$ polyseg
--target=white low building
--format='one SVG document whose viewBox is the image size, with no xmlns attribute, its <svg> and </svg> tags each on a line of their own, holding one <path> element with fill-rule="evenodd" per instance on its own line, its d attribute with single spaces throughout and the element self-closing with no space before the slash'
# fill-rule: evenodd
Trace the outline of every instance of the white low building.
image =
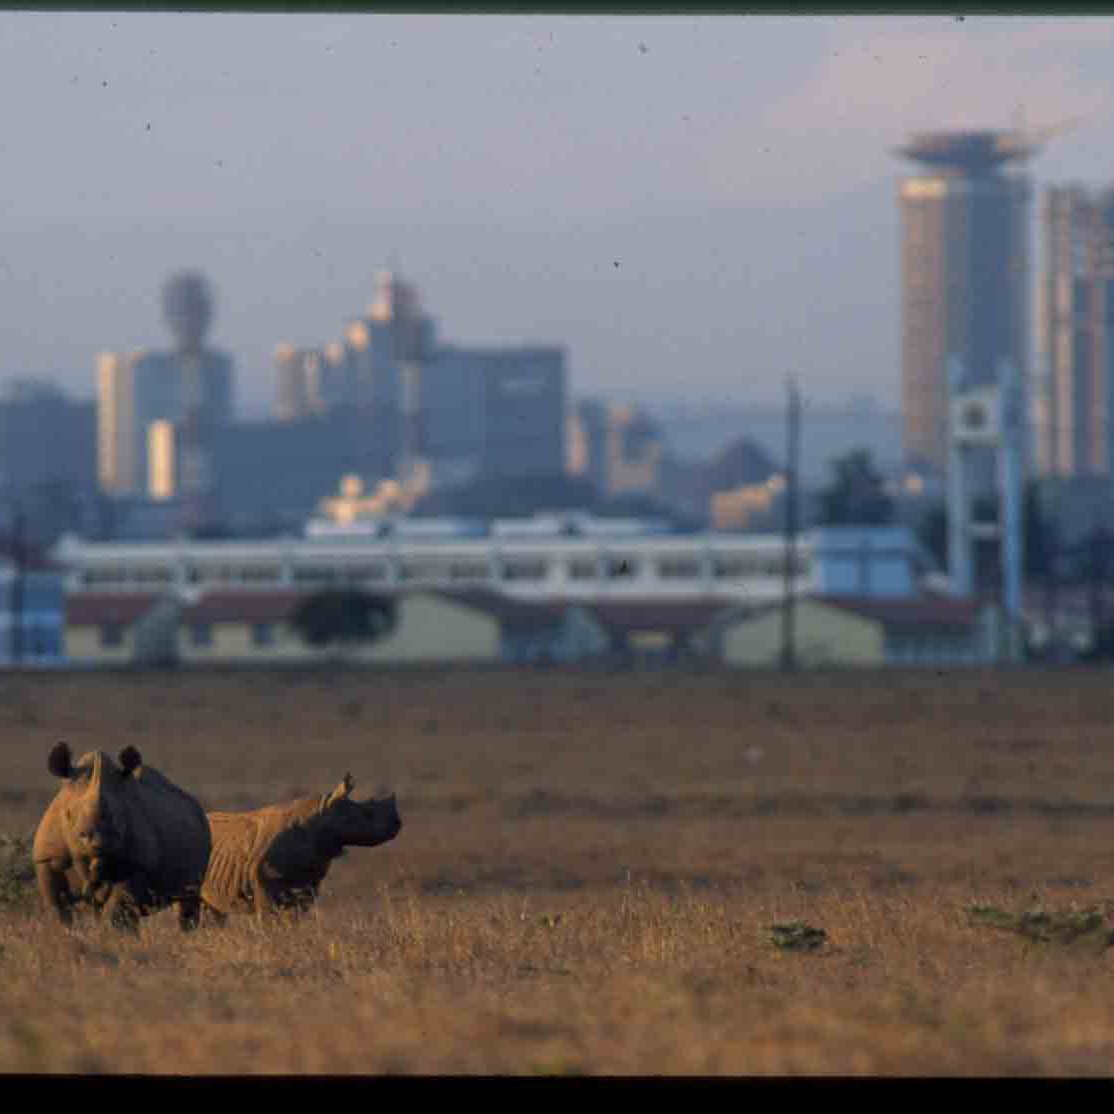
<svg viewBox="0 0 1114 1114">
<path fill-rule="evenodd" d="M 594 523 L 556 522 L 551 530 L 516 530 L 504 523 L 484 535 L 462 528 L 439 531 L 421 521 L 390 530 L 263 540 L 220 540 L 122 543 L 87 541 L 68 536 L 56 544 L 51 557 L 64 572 L 67 597 L 115 591 L 197 594 L 216 590 L 314 590 L 346 586 L 389 593 L 422 589 L 483 589 L 521 600 L 593 601 L 728 598 L 754 606 L 784 597 L 786 548 L 782 535 L 674 534 L 635 531 L 626 523 L 613 533 Z M 917 594 L 919 577 L 929 570 L 927 560 L 908 529 L 827 529 L 803 532 L 794 548 L 792 588 L 799 595 L 854 590 L 860 594 L 892 597 Z"/>
</svg>

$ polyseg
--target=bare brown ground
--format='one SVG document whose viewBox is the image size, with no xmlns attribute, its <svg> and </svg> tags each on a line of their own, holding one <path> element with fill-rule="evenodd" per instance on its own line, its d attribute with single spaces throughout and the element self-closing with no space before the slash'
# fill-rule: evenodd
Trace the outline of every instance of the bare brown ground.
<svg viewBox="0 0 1114 1114">
<path fill-rule="evenodd" d="M 1114 952 L 1101 933 L 1070 945 L 1046 944 L 967 923 L 967 903 L 1071 911 L 1114 899 L 1114 675 L 1105 672 L 909 673 L 816 675 L 403 671 L 6 676 L 0 684 L 0 832 L 30 831 L 54 792 L 45 757 L 55 741 L 115 752 L 128 743 L 211 808 L 246 808 L 330 787 L 349 769 L 364 788 L 395 787 L 405 828 L 392 845 L 350 853 L 335 865 L 314 915 L 269 925 L 244 917 L 183 937 L 170 913 L 148 919 L 135 939 L 87 921 L 67 933 L 31 906 L 0 906 L 0 1070 L 215 1073 L 284 1072 L 1108 1075 L 1114 1062 Z M 767 927 L 794 919 L 825 929 L 829 941 L 814 953 L 779 952 Z"/>
</svg>

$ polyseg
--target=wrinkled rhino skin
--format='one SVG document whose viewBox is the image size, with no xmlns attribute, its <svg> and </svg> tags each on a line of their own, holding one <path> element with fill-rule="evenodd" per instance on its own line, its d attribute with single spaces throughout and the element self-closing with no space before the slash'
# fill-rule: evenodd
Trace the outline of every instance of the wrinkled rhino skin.
<svg viewBox="0 0 1114 1114">
<path fill-rule="evenodd" d="M 183 930 L 196 926 L 200 909 L 200 889 L 212 841 L 202 805 L 152 767 L 143 765 L 140 753 L 129 745 L 120 752 L 118 765 L 103 751 L 90 751 L 73 762 L 69 746 L 62 741 L 51 750 L 47 766 L 63 782 L 39 824 L 32 851 L 42 901 L 65 923 L 70 923 L 72 906 L 80 897 L 91 901 L 98 912 L 123 927 L 134 928 L 138 917 L 175 903 Z"/>
<path fill-rule="evenodd" d="M 352 779 L 347 775 L 333 792 L 239 813 L 211 812 L 208 816 L 212 837 L 212 849 L 201 892 L 203 904 L 217 914 L 257 912 L 261 914 L 287 908 L 306 909 L 312 904 L 333 860 L 348 846 L 376 846 L 394 838 L 402 827 L 394 795 L 379 800 L 357 801 L 351 797 Z"/>
</svg>

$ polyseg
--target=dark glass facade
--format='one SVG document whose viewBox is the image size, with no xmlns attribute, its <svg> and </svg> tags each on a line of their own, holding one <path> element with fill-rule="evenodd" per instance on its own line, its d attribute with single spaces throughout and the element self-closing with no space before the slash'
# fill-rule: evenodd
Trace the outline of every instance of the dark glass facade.
<svg viewBox="0 0 1114 1114">
<path fill-rule="evenodd" d="M 1001 171 L 1004 158 L 976 159 L 957 136 L 964 158 L 948 163 L 946 133 L 927 158 L 915 144 L 902 153 L 929 163 L 929 171 L 901 181 L 899 192 L 903 223 L 902 252 L 902 379 L 903 453 L 908 464 L 945 475 L 947 456 L 947 365 L 950 355 L 961 358 L 971 386 L 995 381 L 1000 360 L 1008 359 L 1024 379 L 1028 371 L 1028 179 Z"/>
<path fill-rule="evenodd" d="M 1046 266 L 1041 292 L 1040 389 L 1036 409 L 1038 471 L 1045 476 L 1077 478 L 1114 475 L 1110 429 L 1114 347 L 1111 342 L 1114 325 L 1114 191 L 1092 196 L 1078 187 L 1053 187 L 1045 194 L 1042 217 Z"/>
</svg>

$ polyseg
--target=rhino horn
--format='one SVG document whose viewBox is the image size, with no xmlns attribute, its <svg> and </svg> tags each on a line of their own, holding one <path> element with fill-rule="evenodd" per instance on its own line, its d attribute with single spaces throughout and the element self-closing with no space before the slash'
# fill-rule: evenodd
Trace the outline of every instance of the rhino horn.
<svg viewBox="0 0 1114 1114">
<path fill-rule="evenodd" d="M 72 769 L 70 748 L 66 742 L 60 741 L 52 749 L 48 757 L 48 769 L 54 776 L 65 779 L 71 776 Z"/>
<path fill-rule="evenodd" d="M 334 790 L 325 797 L 322 807 L 322 809 L 327 808 L 336 802 L 349 796 L 354 786 L 354 782 L 350 773 L 346 773 L 341 781 Z"/>
<path fill-rule="evenodd" d="M 139 751 L 133 745 L 128 745 L 120 751 L 119 756 L 120 764 L 125 774 L 130 774 L 142 764 L 142 757 Z"/>
</svg>

